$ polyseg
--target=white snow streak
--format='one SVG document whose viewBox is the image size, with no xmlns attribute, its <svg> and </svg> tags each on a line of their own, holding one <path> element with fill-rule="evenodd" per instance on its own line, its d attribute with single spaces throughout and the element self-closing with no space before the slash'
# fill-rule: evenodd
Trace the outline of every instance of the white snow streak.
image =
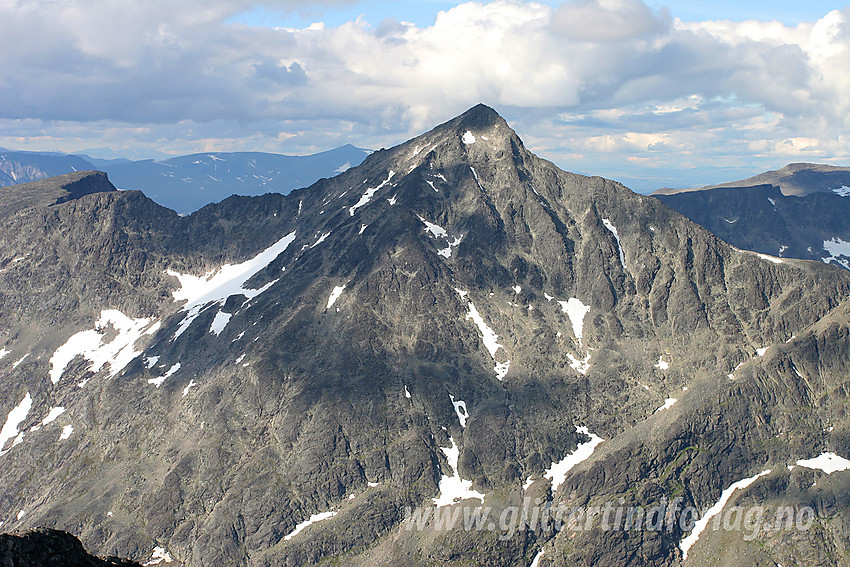
<svg viewBox="0 0 850 567">
<path fill-rule="evenodd" d="M 29 352 L 12 364 L 13 369 L 18 367 L 21 363 L 30 356 Z"/>
<path fill-rule="evenodd" d="M 42 422 L 42 425 L 47 425 L 52 422 L 60 416 L 66 411 L 65 408 L 60 406 L 61 407 L 53 407 L 49 412 Z M 2 443 L 0 443 L 0 447 L 2 447 Z"/>
<path fill-rule="evenodd" d="M 464 428 L 466 427 L 466 422 L 469 416 L 467 408 L 465 401 L 461 400 L 455 400 L 454 396 L 450 394 L 450 398 L 455 411 L 458 417 L 461 427 Z"/>
<path fill-rule="evenodd" d="M 805 460 L 798 460 L 796 464 L 803 467 L 811 469 L 817 469 L 829 474 L 841 471 L 850 470 L 850 461 L 831 452 L 826 452 L 814 458 Z"/>
<path fill-rule="evenodd" d="M 329 297 L 327 304 L 326 309 L 330 309 L 341 295 L 345 288 L 347 283 L 343 285 L 335 287 Z"/>
<path fill-rule="evenodd" d="M 443 507 L 465 499 L 470 499 L 474 498 L 483 501 L 485 495 L 472 489 L 472 481 L 462 480 L 458 472 L 459 449 L 454 439 L 450 437 L 451 448 L 440 448 L 446 457 L 450 468 L 452 469 L 452 476 L 442 475 L 439 485 L 440 495 L 432 500 L 437 507 Z"/>
<path fill-rule="evenodd" d="M 96 373 L 109 363 L 110 369 L 110 376 L 114 376 L 124 368 L 132 360 L 142 352 L 135 350 L 135 344 L 142 336 L 153 334 L 161 325 L 146 318 L 132 319 L 117 310 L 103 310 L 93 329 L 79 332 L 69 338 L 66 343 L 57 349 L 50 360 L 51 367 L 49 374 L 52 383 L 57 384 L 68 365 L 78 354 L 91 362 L 90 369 Z M 108 342 L 104 342 L 107 332 L 111 328 L 118 334 Z"/>
<path fill-rule="evenodd" d="M 501 381 L 508 372 L 510 365 L 510 360 L 500 363 L 496 358 L 496 353 L 498 349 L 505 349 L 502 345 L 498 343 L 498 336 L 484 321 L 472 301 L 468 301 L 468 305 L 469 311 L 465 319 L 472 319 L 480 331 L 482 340 L 486 348 L 496 364 L 494 368 L 498 379 Z M 456 289 L 461 298 L 465 300 L 469 292 Z"/>
<path fill-rule="evenodd" d="M 297 535 L 307 527 L 314 524 L 334 517 L 337 513 L 335 510 L 311 515 L 309 519 L 297 524 L 293 531 L 286 535 L 284 539 L 288 541 Z"/>
<path fill-rule="evenodd" d="M 146 381 L 150 384 L 152 384 L 158 389 L 165 380 L 169 377 L 176 373 L 180 369 L 181 365 L 179 362 L 172 366 L 164 375 L 157 378 L 149 379 Z"/>
<path fill-rule="evenodd" d="M 583 319 L 590 310 L 590 306 L 583 304 L 578 298 L 571 298 L 567 301 L 557 301 L 561 305 L 563 313 L 567 313 L 571 323 L 574 335 L 581 345 L 583 336 Z"/>
<path fill-rule="evenodd" d="M 719 514 L 733 494 L 738 489 L 745 489 L 761 477 L 768 474 L 772 471 L 768 469 L 752 477 L 740 480 L 734 483 L 722 492 L 721 496 L 717 503 L 707 510 L 700 519 L 696 523 L 689 535 L 681 540 L 679 546 L 683 553 L 683 559 L 687 559 L 688 552 L 691 547 L 698 539 L 700 535 L 706 528 L 711 518 Z"/>
<path fill-rule="evenodd" d="M 538 567 L 540 559 L 543 557 L 544 553 L 545 552 L 541 550 L 535 557 L 530 565 L 530 567 Z"/>
<path fill-rule="evenodd" d="M 611 223 L 609 219 L 602 218 L 602 221 L 605 226 L 614 236 L 617 243 L 619 253 L 619 257 L 622 267 L 626 269 L 625 255 L 623 250 L 618 232 L 615 226 Z"/>
<path fill-rule="evenodd" d="M 377 186 L 366 190 L 363 194 L 358 202 L 349 209 L 350 213 L 350 216 L 354 216 L 356 210 L 368 204 L 376 192 L 388 184 L 395 174 L 394 170 L 390 170 L 387 179 Z"/>
<path fill-rule="evenodd" d="M 172 293 L 175 301 L 188 301 L 181 310 L 187 313 L 174 335 L 174 339 L 179 337 L 208 305 L 212 303 L 223 304 L 231 295 L 243 295 L 249 300 L 261 294 L 273 285 L 277 280 L 272 281 L 259 289 L 245 289 L 245 283 L 275 260 L 295 239 L 297 231 L 293 231 L 249 260 L 239 264 L 226 264 L 200 277 L 189 274 L 181 274 L 169 269 L 166 273 L 177 278 L 181 287 Z"/>
<path fill-rule="evenodd" d="M 590 441 L 578 445 L 577 449 L 557 463 L 552 463 L 551 467 L 545 471 L 544 478 L 550 479 L 552 483 L 551 489 L 554 494 L 558 488 L 565 480 L 568 472 L 577 465 L 584 461 L 591 456 L 595 449 L 604 440 L 598 436 L 589 432 L 588 427 L 576 427 L 576 432 L 586 435 L 590 437 Z"/>
<path fill-rule="evenodd" d="M 759 253 L 753 253 L 757 256 L 762 259 L 775 264 L 780 264 L 785 263 L 783 259 L 765 254 Z"/>
<path fill-rule="evenodd" d="M 182 393 L 182 397 L 185 397 L 189 392 L 191 388 L 197 385 L 194 379 L 190 379 L 190 381 L 188 385 L 184 388 Z"/>
<path fill-rule="evenodd" d="M 9 451 L 4 451 L 3 448 L 6 444 L 8 440 L 15 438 L 12 447 L 20 443 L 23 439 L 23 433 L 18 431 L 18 427 L 26 418 L 32 406 L 33 400 L 28 391 L 21 402 L 9 412 L 5 423 L 0 431 L 0 457 Z"/>
</svg>

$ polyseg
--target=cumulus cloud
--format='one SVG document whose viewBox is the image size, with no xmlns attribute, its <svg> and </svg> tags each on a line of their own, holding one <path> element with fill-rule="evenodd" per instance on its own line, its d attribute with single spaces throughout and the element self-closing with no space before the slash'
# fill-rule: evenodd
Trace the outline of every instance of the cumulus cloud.
<svg viewBox="0 0 850 567">
<path fill-rule="evenodd" d="M 236 24 L 234 17 L 256 7 L 254 0 L 190 0 L 176 4 L 158 0 L 138 0 L 116 3 L 109 0 L 0 0 L 0 123 L 4 146 L 29 135 L 81 141 L 123 132 L 138 143 L 181 152 L 201 148 L 308 151 L 350 141 L 371 148 L 398 142 L 481 101 L 496 107 L 512 121 L 535 149 L 552 156 L 610 165 L 611 155 L 630 165 L 650 156 L 654 162 L 709 164 L 742 156 L 765 158 L 847 159 L 846 133 L 850 117 L 850 10 L 832 11 L 816 22 L 789 26 L 776 22 L 680 21 L 637 0 L 570 0 L 557 7 L 517 0 L 463 3 L 437 14 L 433 26 L 423 27 L 392 19 L 371 23 L 362 18 L 336 27 L 314 25 L 303 30 Z M 262 3 L 264 9 L 278 11 L 318 10 L 347 0 L 316 2 L 282 0 Z"/>
</svg>

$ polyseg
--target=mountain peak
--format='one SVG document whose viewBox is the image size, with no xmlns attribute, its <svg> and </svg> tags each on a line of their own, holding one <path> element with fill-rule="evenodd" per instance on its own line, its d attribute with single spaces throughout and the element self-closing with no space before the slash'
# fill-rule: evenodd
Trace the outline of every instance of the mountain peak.
<svg viewBox="0 0 850 567">
<path fill-rule="evenodd" d="M 500 116 L 496 110 L 482 103 L 479 103 L 456 118 L 459 123 L 473 127 L 483 128 L 490 127 L 500 123 L 506 123 L 504 119 Z"/>
</svg>

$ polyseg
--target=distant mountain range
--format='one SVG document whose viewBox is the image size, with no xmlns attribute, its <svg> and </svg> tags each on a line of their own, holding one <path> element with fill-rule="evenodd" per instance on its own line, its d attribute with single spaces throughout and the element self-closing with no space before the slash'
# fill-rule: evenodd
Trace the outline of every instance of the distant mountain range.
<svg viewBox="0 0 850 567">
<path fill-rule="evenodd" d="M 780 258 L 794 258 L 816 260 L 850 269 L 850 168 L 825 165 L 797 163 L 744 180 L 696 189 L 678 191 L 660 190 L 652 195 L 736 247 Z"/>
<path fill-rule="evenodd" d="M 133 189 L 140 190 L 157 203 L 183 214 L 197 210 L 210 203 L 218 202 L 231 195 L 255 196 L 270 192 L 286 194 L 294 189 L 307 186 L 322 178 L 332 177 L 362 162 L 370 152 L 350 145 L 346 145 L 335 149 L 307 156 L 295 156 L 258 152 L 214 152 L 175 157 L 159 161 L 149 160 L 131 161 L 122 159 L 100 160 L 88 156 L 0 150 L 0 186 L 8 186 L 77 171 L 97 169 L 106 172 L 115 186 L 122 190 Z"/>
</svg>

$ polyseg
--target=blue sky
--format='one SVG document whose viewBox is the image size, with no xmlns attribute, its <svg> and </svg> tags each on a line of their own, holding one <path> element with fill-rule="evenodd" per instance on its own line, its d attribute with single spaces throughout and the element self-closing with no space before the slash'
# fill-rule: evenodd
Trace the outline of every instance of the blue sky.
<svg viewBox="0 0 850 567">
<path fill-rule="evenodd" d="M 452 2 L 416 1 L 185 0 L 177 4 L 163 0 L 66 0 L 58 4 L 27 0 L 0 1 L 0 146 L 16 149 L 74 151 L 105 147 L 120 155 L 139 157 L 207 151 L 266 151 L 293 154 L 313 153 L 348 143 L 368 148 L 388 147 L 420 133 L 480 102 L 495 107 L 514 127 L 530 149 L 570 171 L 612 177 L 644 193 L 663 186 L 693 186 L 741 178 L 798 161 L 850 165 L 850 9 L 834 3 L 618 0 Z"/>
<path fill-rule="evenodd" d="M 257 5 L 235 16 L 231 20 L 253 25 L 292 27 L 306 27 L 317 20 L 331 27 L 362 17 L 373 23 L 378 23 L 387 18 L 409 21 L 420 27 L 433 25 L 437 12 L 450 9 L 459 3 L 440 0 L 374 0 L 365 2 L 354 2 L 343 5 L 327 6 L 316 4 L 294 11 L 286 9 Z M 803 2 L 754 0 L 745 2 L 725 0 L 680 0 L 676 1 L 649 1 L 644 3 L 654 9 L 668 9 L 673 17 L 694 21 L 714 19 L 728 19 L 736 21 L 752 20 L 777 20 L 785 24 L 792 25 L 802 22 L 815 21 L 831 10 L 843 7 L 840 3 L 818 0 Z M 564 2 L 549 0 L 541 0 L 541 4 L 557 7 Z"/>
</svg>

